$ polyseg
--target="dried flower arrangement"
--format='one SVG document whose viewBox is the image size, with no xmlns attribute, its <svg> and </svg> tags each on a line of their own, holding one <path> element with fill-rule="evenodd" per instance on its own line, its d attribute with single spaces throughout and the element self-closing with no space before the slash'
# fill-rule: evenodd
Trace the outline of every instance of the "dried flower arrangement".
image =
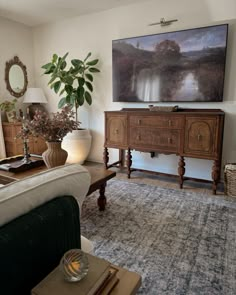
<svg viewBox="0 0 236 295">
<path fill-rule="evenodd" d="M 64 106 L 60 112 L 52 113 L 50 117 L 47 113 L 40 110 L 36 110 L 33 120 L 23 120 L 22 128 L 20 133 L 16 137 L 24 139 L 30 134 L 37 137 L 39 136 L 44 138 L 46 141 L 53 142 L 58 142 L 62 141 L 66 134 L 79 127 L 80 123 L 81 122 L 77 122 L 73 119 L 75 114 L 69 106 Z"/>
</svg>

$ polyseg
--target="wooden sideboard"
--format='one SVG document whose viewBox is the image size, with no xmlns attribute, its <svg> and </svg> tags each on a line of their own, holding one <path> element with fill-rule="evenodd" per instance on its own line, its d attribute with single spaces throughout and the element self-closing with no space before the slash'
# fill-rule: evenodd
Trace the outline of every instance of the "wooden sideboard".
<svg viewBox="0 0 236 295">
<path fill-rule="evenodd" d="M 184 179 L 185 169 L 185 157 L 213 160 L 212 175 L 213 185 L 211 186 L 215 195 L 217 184 L 220 179 L 221 164 L 223 137 L 224 121 L 224 111 L 217 109 L 180 109 L 176 112 L 167 112 L 151 111 L 148 109 L 124 109 L 120 111 L 105 111 L 105 133 L 104 156 L 104 163 L 107 168 L 117 165 L 123 166 L 123 152 L 127 149 L 126 162 L 128 175 L 129 179 L 132 171 L 137 169 L 132 169 L 132 157 L 131 150 L 154 153 L 156 152 L 166 154 L 175 154 L 179 156 L 178 171 L 180 188 L 182 188 Z M 109 165 L 109 155 L 108 148 L 115 148 L 119 149 L 119 160 Z"/>
<path fill-rule="evenodd" d="M 15 156 L 16 155 L 23 154 L 23 145 L 22 140 L 18 138 L 16 140 L 16 135 L 20 132 L 22 124 L 20 122 L 18 123 L 11 123 L 3 122 L 2 124 L 4 137 L 6 152 L 7 157 Z M 29 148 L 29 152 L 32 154 L 42 154 L 47 148 L 46 144 L 44 139 L 39 137 L 35 138 L 33 136 L 29 136 L 29 140 L 28 144 Z"/>
</svg>

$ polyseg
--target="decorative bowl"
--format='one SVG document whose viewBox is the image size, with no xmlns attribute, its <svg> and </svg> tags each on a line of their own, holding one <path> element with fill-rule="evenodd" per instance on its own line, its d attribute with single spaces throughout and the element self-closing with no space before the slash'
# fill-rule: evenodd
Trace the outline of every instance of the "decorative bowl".
<svg viewBox="0 0 236 295">
<path fill-rule="evenodd" d="M 78 249 L 71 249 L 64 254 L 60 262 L 60 270 L 63 272 L 65 280 L 69 282 L 75 282 L 79 281 L 84 277 L 87 275 L 89 266 L 88 259 L 86 255 L 82 250 Z"/>
</svg>

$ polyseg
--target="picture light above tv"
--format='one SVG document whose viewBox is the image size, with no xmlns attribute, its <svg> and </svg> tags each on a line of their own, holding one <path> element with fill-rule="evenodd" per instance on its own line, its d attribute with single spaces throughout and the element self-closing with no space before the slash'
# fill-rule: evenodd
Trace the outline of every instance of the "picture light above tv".
<svg viewBox="0 0 236 295">
<path fill-rule="evenodd" d="M 223 101 L 223 93 L 225 69 L 228 28 L 228 24 L 223 24 L 184 30 L 116 40 L 112 40 L 112 59 L 113 81 L 113 102 L 219 102 Z"/>
</svg>

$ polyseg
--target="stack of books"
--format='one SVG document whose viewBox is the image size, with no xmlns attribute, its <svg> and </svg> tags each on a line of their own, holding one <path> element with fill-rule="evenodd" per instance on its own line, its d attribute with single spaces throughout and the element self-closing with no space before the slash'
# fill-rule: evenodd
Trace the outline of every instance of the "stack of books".
<svg viewBox="0 0 236 295">
<path fill-rule="evenodd" d="M 87 254 L 89 262 L 89 269 L 88 273 L 81 281 L 72 283 L 68 282 L 64 280 L 63 274 L 58 267 L 55 269 L 44 279 L 35 287 L 32 289 L 31 294 L 34 295 L 46 295 L 50 294 L 65 295 L 104 295 L 108 295 L 118 282 L 119 280 L 117 276 L 118 269 L 109 262 L 103 259 Z"/>
</svg>

